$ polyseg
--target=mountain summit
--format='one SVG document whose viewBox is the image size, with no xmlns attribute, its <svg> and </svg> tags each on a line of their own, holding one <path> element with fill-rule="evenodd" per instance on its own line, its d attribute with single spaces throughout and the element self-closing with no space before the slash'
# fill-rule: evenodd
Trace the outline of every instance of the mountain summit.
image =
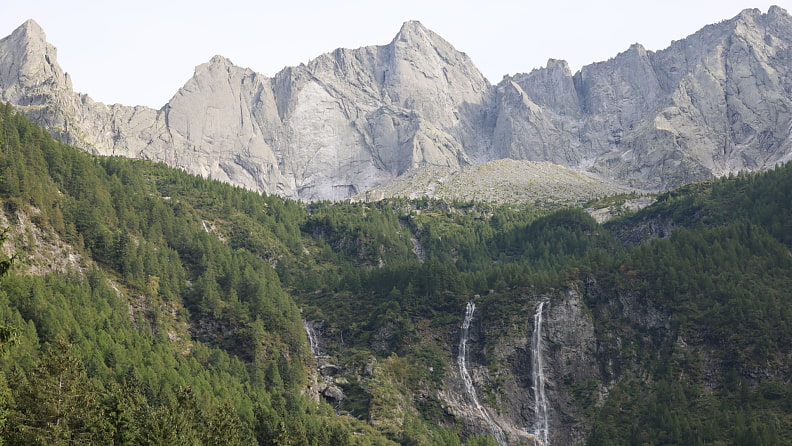
<svg viewBox="0 0 792 446">
<path fill-rule="evenodd" d="M 19 27 L 10 35 L 0 41 L 0 86 L 2 90 L 2 99 L 16 105 L 26 106 L 37 105 L 50 105 L 46 98 L 48 93 L 53 90 L 72 89 L 71 82 L 68 77 L 57 64 L 57 50 L 46 41 L 46 36 L 42 28 L 34 20 L 29 19 Z"/>
<path fill-rule="evenodd" d="M 432 46 L 450 46 L 443 38 L 424 26 L 420 21 L 415 20 L 411 20 L 403 23 L 398 33 L 392 42 L 402 42 L 407 45 L 419 47 L 422 43 L 427 43 Z"/>
<path fill-rule="evenodd" d="M 661 51 L 652 52 L 636 44 L 606 62 L 591 64 L 573 74 L 565 61 L 549 60 L 546 67 L 507 77 L 494 87 L 478 70 L 469 57 L 417 21 L 405 22 L 390 44 L 332 51 L 300 66 L 287 68 L 270 78 L 241 67 L 218 55 L 196 69 L 194 75 L 161 110 L 97 103 L 72 91 L 68 77 L 57 64 L 55 48 L 48 44 L 40 27 L 31 19 L 0 42 L 0 97 L 47 127 L 60 139 L 96 153 L 151 159 L 248 188 L 303 200 L 344 199 L 392 180 L 412 169 L 439 167 L 452 170 L 504 158 L 533 161 L 548 161 L 570 168 L 590 171 L 618 185 L 658 190 L 737 171 L 765 169 L 792 158 L 792 143 L 787 133 L 792 124 L 792 84 L 786 75 L 792 59 L 792 19 L 784 9 L 773 6 L 766 14 L 748 9 L 732 19 L 711 25 Z"/>
</svg>

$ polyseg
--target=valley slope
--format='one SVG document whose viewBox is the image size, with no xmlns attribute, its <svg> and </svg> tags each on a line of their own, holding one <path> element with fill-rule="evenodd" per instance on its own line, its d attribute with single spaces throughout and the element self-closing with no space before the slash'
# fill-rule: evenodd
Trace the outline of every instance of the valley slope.
<svg viewBox="0 0 792 446">
<path fill-rule="evenodd" d="M 555 210 L 465 202 L 393 199 L 370 203 L 298 203 L 190 175 L 160 163 L 90 155 L 57 142 L 6 103 L 0 110 L 0 195 L 4 223 L 12 227 L 3 246 L 15 265 L 0 283 L 0 435 L 7 444 L 50 444 L 62 441 L 217 444 L 384 444 L 493 445 L 493 436 L 505 443 L 535 445 L 545 432 L 551 444 L 790 444 L 792 389 L 788 378 L 792 341 L 792 255 L 792 163 L 757 175 L 748 173 L 691 185 L 659 195 L 655 204 L 601 226 L 580 209 Z"/>
</svg>

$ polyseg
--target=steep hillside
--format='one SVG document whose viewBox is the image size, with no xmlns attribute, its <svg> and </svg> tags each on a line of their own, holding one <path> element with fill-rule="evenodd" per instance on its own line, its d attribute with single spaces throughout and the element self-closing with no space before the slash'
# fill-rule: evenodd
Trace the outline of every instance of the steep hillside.
<svg viewBox="0 0 792 446">
<path fill-rule="evenodd" d="M 0 42 L 0 100 L 9 101 L 61 140 L 100 154 L 155 160 L 194 173 L 266 193 L 305 200 L 342 200 L 387 183 L 415 168 L 432 167 L 457 171 L 465 167 L 502 159 L 548 162 L 598 175 L 616 186 L 659 191 L 744 170 L 764 170 L 792 159 L 789 131 L 792 120 L 792 85 L 787 76 L 792 38 L 792 16 L 777 6 L 766 12 L 746 10 L 735 17 L 706 27 L 663 50 L 653 53 L 636 44 L 609 60 L 590 65 L 573 74 L 565 61 L 550 60 L 546 67 L 504 78 L 496 87 L 489 83 L 466 55 L 416 21 L 406 22 L 389 44 L 352 49 L 339 49 L 299 66 L 287 68 L 270 78 L 218 56 L 196 67 L 194 75 L 161 110 L 96 103 L 72 91 L 69 78 L 57 64 L 55 48 L 47 42 L 43 30 L 31 19 Z"/>
<path fill-rule="evenodd" d="M 532 444 L 547 433 L 550 444 L 718 444 L 789 444 L 787 408 L 792 394 L 788 385 L 790 300 L 788 290 L 792 265 L 788 235 L 792 170 L 788 165 L 761 175 L 747 174 L 695 185 L 660 196 L 655 205 L 602 227 L 578 210 L 559 211 L 546 216 L 469 205 L 462 208 L 423 201 L 391 205 L 405 225 L 395 233 L 410 230 L 416 249 L 411 257 L 408 244 L 379 239 L 372 218 L 393 212 L 386 207 L 360 204 L 317 207 L 308 230 L 316 239 L 329 242 L 341 261 L 351 261 L 336 281 L 326 278 L 295 291 L 306 307 L 323 365 L 333 364 L 323 378 L 342 392 L 336 404 L 402 435 L 401 423 L 418 413 L 439 423 L 462 422 L 465 431 L 494 436 L 509 444 Z M 544 383 L 543 398 L 539 398 L 538 382 Z M 399 381 L 399 370 L 412 378 Z M 464 306 L 473 301 L 473 312 Z"/>
<path fill-rule="evenodd" d="M 219 215 L 224 194 L 236 194 L 235 206 L 242 207 L 241 200 L 275 215 L 302 214 L 295 204 L 251 196 L 227 186 L 194 178 L 173 169 L 115 158 L 98 158 L 53 141 L 44 130 L 32 124 L 6 104 L 0 108 L 0 197 L 3 218 L 10 230 L 4 234 L 4 251 L 14 258 L 11 270 L 0 283 L 0 437 L 7 444 L 64 444 L 74 442 L 97 444 L 271 444 L 277 441 L 304 441 L 319 444 L 351 444 L 351 430 L 366 430 L 362 423 L 338 417 L 303 394 L 310 357 L 298 309 L 267 260 L 230 245 L 211 232 L 213 226 L 191 202 L 199 203 Z M 258 231 L 274 254 L 288 243 L 300 243 L 292 227 L 274 223 Z M 362 443 L 385 441 L 379 434 L 371 433 L 359 436 Z M 178 196 L 182 190 L 190 190 L 190 201 Z M 250 220 L 236 219 L 240 232 Z M 236 212 L 223 212 L 232 219 Z"/>
<path fill-rule="evenodd" d="M 7 105 L 0 109 L 0 197 L 9 231 L 4 253 L 16 256 L 12 269 L 0 282 L 0 435 L 9 444 L 48 444 L 72 441 L 144 444 L 272 444 L 281 441 L 308 444 L 566 445 L 577 444 L 790 444 L 792 395 L 788 374 L 792 351 L 790 231 L 792 164 L 759 174 L 742 174 L 667 192 L 648 208 L 601 225 L 581 210 L 507 206 L 467 201 L 389 199 L 373 203 L 297 203 L 193 176 L 157 163 L 91 155 L 58 143 Z M 52 393 L 54 381 L 65 383 L 62 394 Z"/>
</svg>

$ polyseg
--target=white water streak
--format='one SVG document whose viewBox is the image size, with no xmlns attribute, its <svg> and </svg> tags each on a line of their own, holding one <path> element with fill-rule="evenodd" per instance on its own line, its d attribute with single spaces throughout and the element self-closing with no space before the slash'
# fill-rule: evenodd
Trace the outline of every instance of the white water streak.
<svg viewBox="0 0 792 446">
<path fill-rule="evenodd" d="M 316 334 L 313 327 L 309 322 L 304 320 L 303 324 L 309 343 L 310 351 L 314 357 L 318 357 L 320 353 L 317 339 Z"/>
<path fill-rule="evenodd" d="M 532 370 L 534 401 L 534 420 L 533 433 L 541 445 L 549 445 L 549 424 L 547 402 L 545 391 L 545 379 L 543 363 L 542 344 L 542 336 L 543 308 L 547 302 L 540 302 L 534 315 L 534 327 L 532 337 Z"/>
<path fill-rule="evenodd" d="M 467 303 L 466 310 L 462 325 L 459 344 L 458 363 L 461 375 L 468 395 L 475 406 L 479 411 L 489 426 L 493 436 L 499 445 L 503 446 L 507 445 L 505 437 L 501 429 L 489 415 L 479 402 L 476 393 L 472 380 L 467 368 L 467 345 L 469 338 L 469 330 L 476 307 L 474 303 L 471 301 Z"/>
<path fill-rule="evenodd" d="M 419 240 L 414 237 L 410 237 L 410 239 L 412 243 L 414 248 L 413 251 L 416 256 L 422 264 L 425 260 L 425 253 L 424 249 Z"/>
</svg>

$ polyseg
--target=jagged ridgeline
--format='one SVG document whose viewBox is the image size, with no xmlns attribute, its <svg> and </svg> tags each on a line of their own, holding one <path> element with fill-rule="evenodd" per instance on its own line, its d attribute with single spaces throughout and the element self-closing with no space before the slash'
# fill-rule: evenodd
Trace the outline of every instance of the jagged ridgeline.
<svg viewBox="0 0 792 446">
<path fill-rule="evenodd" d="M 759 174 L 744 174 L 692 185 L 657 196 L 655 205 L 601 225 L 580 209 L 515 208 L 456 201 L 392 200 L 375 203 L 300 203 L 260 194 L 144 161 L 93 156 L 52 140 L 47 133 L 6 105 L 0 108 L 0 195 L 3 225 L 10 228 L 2 253 L 16 256 L 12 270 L 0 280 L 0 432 L 6 444 L 50 444 L 79 441 L 103 444 L 491 444 L 705 444 L 772 445 L 792 442 L 792 394 L 788 374 L 792 342 L 792 255 L 792 164 Z"/>
<path fill-rule="evenodd" d="M 73 91 L 69 75 L 58 65 L 57 52 L 40 26 L 30 19 L 0 41 L 0 96 L 62 140 L 98 154 L 150 159 L 254 190 L 302 200 L 343 200 L 350 197 L 472 197 L 499 202 L 561 201 L 574 206 L 601 193 L 629 189 L 660 191 L 745 170 L 758 171 L 792 160 L 792 139 L 788 138 L 792 115 L 792 86 L 788 74 L 792 59 L 792 15 L 776 5 L 765 12 L 748 8 L 733 18 L 706 27 L 655 52 L 636 43 L 608 60 L 587 65 L 573 73 L 566 61 L 550 59 L 545 67 L 504 77 L 495 86 L 486 79 L 467 55 L 417 21 L 406 22 L 388 44 L 335 50 L 298 66 L 288 67 L 270 77 L 217 56 L 196 68 L 193 76 L 161 108 L 96 103 L 87 95 Z"/>
</svg>

